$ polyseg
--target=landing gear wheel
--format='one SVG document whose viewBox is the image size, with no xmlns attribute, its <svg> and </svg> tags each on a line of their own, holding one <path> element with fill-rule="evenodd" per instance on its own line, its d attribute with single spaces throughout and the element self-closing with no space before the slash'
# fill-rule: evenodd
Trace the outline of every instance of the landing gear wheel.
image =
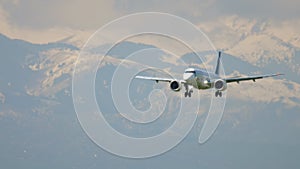
<svg viewBox="0 0 300 169">
<path fill-rule="evenodd" d="M 189 88 L 189 86 L 185 84 L 186 85 L 184 85 L 186 90 L 184 96 L 187 97 L 191 97 L 191 95 L 193 92 L 193 90 L 191 86 Z"/>
<path fill-rule="evenodd" d="M 218 96 L 222 97 L 222 92 L 220 91 L 216 91 L 215 93 L 215 97 L 219 97 Z"/>
<path fill-rule="evenodd" d="M 189 91 L 188 93 L 187 90 L 184 94 L 185 97 L 191 97 L 191 95 L 193 92 L 194 91 Z"/>
</svg>

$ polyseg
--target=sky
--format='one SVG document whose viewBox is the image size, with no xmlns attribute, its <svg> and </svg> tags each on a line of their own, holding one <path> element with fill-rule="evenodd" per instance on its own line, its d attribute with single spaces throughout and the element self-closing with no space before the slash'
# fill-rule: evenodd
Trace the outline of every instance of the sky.
<svg viewBox="0 0 300 169">
<path fill-rule="evenodd" d="M 81 30 L 85 31 L 89 30 L 94 31 L 110 21 L 121 16 L 137 12 L 164 12 L 174 14 L 189 20 L 195 24 L 205 21 L 213 21 L 217 22 L 217 19 L 226 16 L 236 15 L 240 17 L 253 19 L 268 19 L 280 23 L 284 21 L 295 20 L 300 20 L 300 15 L 297 8 L 300 4 L 298 0 L 244 0 L 240 1 L 230 0 L 198 0 L 176 1 L 168 0 L 164 1 L 154 0 L 92 0 L 87 1 L 83 0 L 55 0 L 51 1 L 39 0 L 29 0 L 25 1 L 17 0 L 0 0 L 0 12 L 1 26 L 0 31 L 15 37 L 32 41 L 39 41 L 38 36 L 45 38 L 50 41 L 60 37 L 76 30 Z M 32 37 L 27 36 L 29 31 Z"/>
</svg>

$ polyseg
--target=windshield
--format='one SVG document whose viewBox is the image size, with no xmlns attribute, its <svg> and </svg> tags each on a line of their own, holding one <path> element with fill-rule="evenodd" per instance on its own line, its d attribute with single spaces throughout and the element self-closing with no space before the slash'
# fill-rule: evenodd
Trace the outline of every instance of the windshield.
<svg viewBox="0 0 300 169">
<path fill-rule="evenodd" d="M 194 73 L 195 75 L 195 71 L 185 71 L 185 73 Z"/>
</svg>

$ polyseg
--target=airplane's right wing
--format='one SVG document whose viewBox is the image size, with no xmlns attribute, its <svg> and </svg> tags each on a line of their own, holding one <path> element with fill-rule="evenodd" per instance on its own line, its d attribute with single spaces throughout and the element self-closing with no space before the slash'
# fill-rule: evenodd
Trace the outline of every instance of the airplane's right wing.
<svg viewBox="0 0 300 169">
<path fill-rule="evenodd" d="M 228 83 L 235 82 L 239 83 L 241 81 L 253 80 L 254 81 L 257 79 L 267 78 L 268 77 L 272 77 L 282 75 L 284 74 L 279 74 L 279 73 L 277 74 L 271 74 L 263 75 L 251 76 L 241 77 L 225 78 L 224 80 Z"/>
<path fill-rule="evenodd" d="M 171 78 L 162 78 L 156 77 L 140 76 L 135 76 L 136 79 L 150 80 L 154 81 L 158 82 L 157 83 L 161 81 L 162 82 L 168 82 L 170 83 L 170 87 L 172 90 L 177 92 L 181 90 L 181 84 L 184 84 L 186 89 L 185 97 L 189 96 L 190 98 L 191 96 L 190 87 L 192 87 L 188 85 L 185 80 L 178 80 Z"/>
<path fill-rule="evenodd" d="M 136 80 L 137 79 L 152 80 L 158 82 L 160 81 L 165 82 L 170 82 L 175 80 L 176 79 L 168 78 L 163 78 L 155 77 L 141 76 L 135 76 Z"/>
</svg>

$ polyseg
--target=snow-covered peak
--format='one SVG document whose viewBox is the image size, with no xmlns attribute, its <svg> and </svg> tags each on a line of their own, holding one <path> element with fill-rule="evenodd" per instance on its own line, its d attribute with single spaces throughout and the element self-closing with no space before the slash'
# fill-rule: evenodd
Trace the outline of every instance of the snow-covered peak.
<svg viewBox="0 0 300 169">
<path fill-rule="evenodd" d="M 199 24 L 199 27 L 205 32 L 215 45 L 217 49 L 221 49 L 234 56 L 236 56 L 252 64 L 259 65 L 266 64 L 271 61 L 282 62 L 292 62 L 296 52 L 299 50 L 300 42 L 300 33 L 298 29 L 300 25 L 300 21 L 279 23 L 269 20 L 259 20 L 243 18 L 238 16 L 228 16 L 212 21 Z"/>
</svg>

